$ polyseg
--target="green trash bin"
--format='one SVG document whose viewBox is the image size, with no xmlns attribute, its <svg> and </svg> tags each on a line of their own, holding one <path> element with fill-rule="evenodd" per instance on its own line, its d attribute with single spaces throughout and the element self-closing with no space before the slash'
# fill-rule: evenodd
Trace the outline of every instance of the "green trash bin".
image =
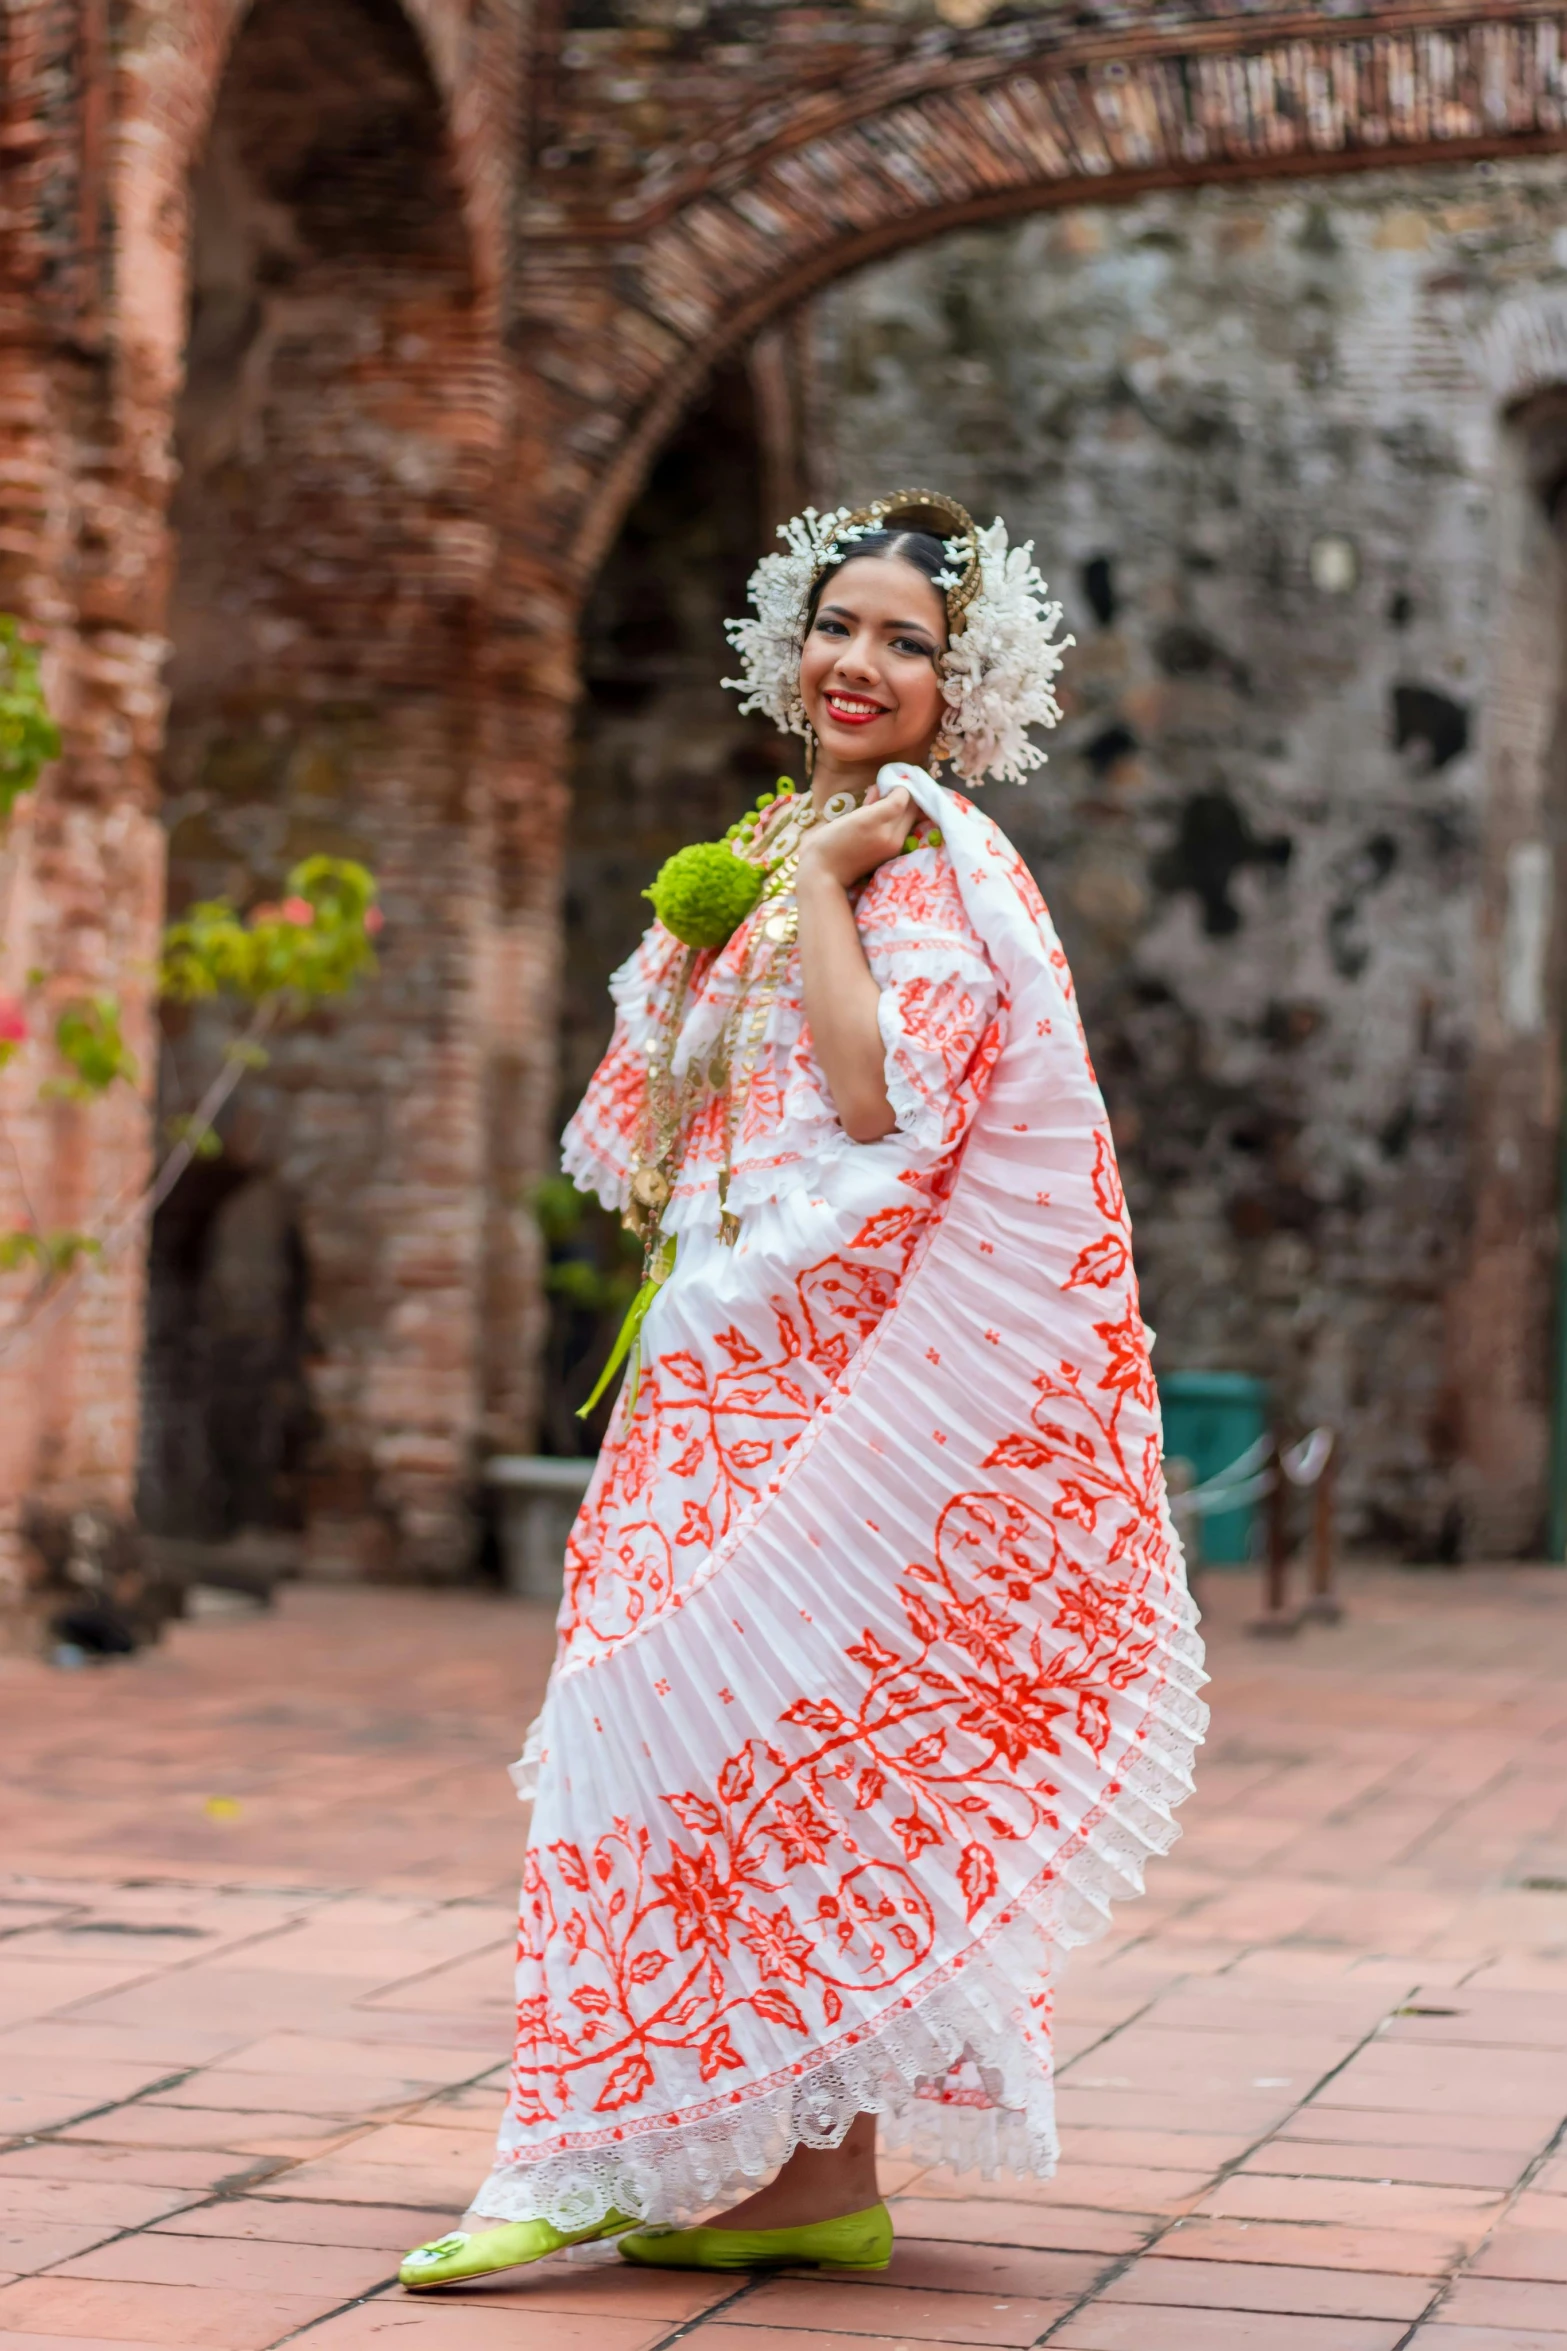
<svg viewBox="0 0 1567 2351">
<path fill-rule="evenodd" d="M 1216 1371 L 1171 1371 L 1158 1379 L 1163 1422 L 1165 1460 L 1182 1459 L 1190 1465 L 1192 1483 L 1200 1486 L 1222 1473 L 1267 1431 L 1270 1419 L 1268 1383 L 1244 1373 Z M 1253 1557 L 1254 1504 L 1247 1504 L 1201 1517 L 1192 1547 L 1205 1565 L 1240 1565 Z"/>
</svg>

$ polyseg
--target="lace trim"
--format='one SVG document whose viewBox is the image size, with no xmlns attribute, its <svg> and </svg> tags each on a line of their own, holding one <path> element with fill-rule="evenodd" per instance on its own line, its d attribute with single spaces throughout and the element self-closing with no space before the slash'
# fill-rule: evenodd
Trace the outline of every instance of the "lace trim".
<svg viewBox="0 0 1567 2351">
<path fill-rule="evenodd" d="M 530 1803 L 537 1797 L 539 1773 L 543 1758 L 543 1712 L 528 1725 L 522 1750 L 516 1762 L 507 1767 L 507 1775 L 512 1782 L 519 1802 Z"/>
<path fill-rule="evenodd" d="M 917 1058 L 909 1052 L 909 1040 L 903 1022 L 901 1002 L 892 988 L 884 987 L 878 999 L 877 1016 L 884 1052 L 884 1082 L 899 1134 L 909 1149 L 920 1158 L 933 1161 L 940 1154 L 946 1139 L 951 1098 L 950 1087 L 947 1102 L 933 1098 L 916 1079 Z"/>
<path fill-rule="evenodd" d="M 561 1168 L 581 1190 L 595 1195 L 606 1209 L 617 1212 L 625 1209 L 629 1199 L 629 1175 L 625 1164 L 612 1158 L 574 1121 L 567 1129 L 562 1139 Z"/>
<path fill-rule="evenodd" d="M 1151 1694 L 1146 1734 L 1070 1846 L 983 1938 L 948 1963 L 907 2008 L 890 2011 L 852 2047 L 834 2046 L 803 2079 L 786 2082 L 724 2113 L 683 2124 L 629 2126 L 621 2143 L 499 2162 L 474 2200 L 474 2210 L 499 2221 L 544 2217 L 565 2230 L 590 2226 L 612 2208 L 649 2220 L 684 2220 L 734 2196 L 774 2170 L 799 2145 L 835 2147 L 860 2111 L 879 2114 L 886 2151 L 991 2177 L 1001 2168 L 1048 2178 L 1058 2157 L 1046 2001 L 1056 1952 L 1088 1943 L 1106 1931 L 1113 1901 L 1141 1894 L 1146 1862 L 1171 1847 L 1180 1831 L 1171 1815 L 1192 1788 L 1192 1761 L 1208 1721 L 1195 1610 L 1182 1592 L 1161 1685 Z"/>
</svg>

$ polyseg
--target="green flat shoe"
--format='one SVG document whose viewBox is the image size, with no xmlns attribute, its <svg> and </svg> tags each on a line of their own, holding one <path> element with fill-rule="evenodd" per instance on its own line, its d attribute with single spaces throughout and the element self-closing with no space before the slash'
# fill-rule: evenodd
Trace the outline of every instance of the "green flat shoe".
<svg viewBox="0 0 1567 2351">
<path fill-rule="evenodd" d="M 633 2226 L 635 2222 L 613 2211 L 591 2227 L 576 2232 L 563 2232 L 542 2218 L 471 2232 L 456 2231 L 412 2250 L 400 2265 L 399 2283 L 408 2290 L 419 2291 L 469 2280 L 510 2268 L 529 2265 L 562 2248 L 603 2238 Z"/>
<path fill-rule="evenodd" d="M 732 2230 L 705 2226 L 685 2229 L 639 2230 L 620 2239 L 620 2257 L 639 2266 L 709 2270 L 748 2270 L 790 2266 L 812 2266 L 848 2270 L 882 2270 L 889 2265 L 893 2243 L 893 2225 L 884 2202 L 859 2212 L 810 2225 L 768 2230 Z"/>
</svg>

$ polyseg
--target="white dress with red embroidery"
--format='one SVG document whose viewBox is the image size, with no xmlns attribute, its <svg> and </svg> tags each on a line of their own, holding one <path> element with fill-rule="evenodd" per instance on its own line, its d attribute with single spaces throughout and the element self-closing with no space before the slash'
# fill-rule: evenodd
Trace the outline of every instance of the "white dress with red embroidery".
<svg viewBox="0 0 1567 2351">
<path fill-rule="evenodd" d="M 495 2168 L 475 2202 L 484 2214 L 585 2227 L 608 2209 L 678 2220 L 754 2182 L 798 2144 L 833 2145 L 859 2111 L 879 2113 L 884 2145 L 971 2169 L 1049 2172 L 1055 2159 L 1050 2022 L 1052 1955 L 1102 1929 L 1112 1898 L 1140 1891 L 1145 1859 L 1168 1846 L 1203 1725 L 1201 1650 L 1162 1484 L 1157 1406 L 1114 1155 L 1060 947 L 1028 870 L 996 827 L 918 770 L 897 769 L 945 840 L 883 865 L 859 894 L 857 920 L 879 995 L 894 1134 L 865 1146 L 843 1134 L 809 1044 L 793 951 L 773 1002 L 731 1156 L 738 1245 L 717 1238 L 722 1096 L 696 1088 L 664 1224 L 679 1237 L 675 1268 L 647 1315 L 633 1412 L 624 1397 L 572 1536 L 551 1690 L 516 1777 L 535 1803 L 521 1902 L 517 2044 Z M 649 1064 L 686 952 L 656 924 L 615 981 L 616 1035 L 565 1140 L 568 1173 L 622 1207 Z M 711 1062 L 745 970 L 749 926 L 694 968 L 680 1024 L 675 1075 Z"/>
</svg>

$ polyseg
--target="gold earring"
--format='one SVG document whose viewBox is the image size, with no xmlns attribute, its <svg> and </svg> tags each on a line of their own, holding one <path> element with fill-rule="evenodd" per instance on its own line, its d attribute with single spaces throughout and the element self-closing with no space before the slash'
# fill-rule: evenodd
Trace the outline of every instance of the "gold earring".
<svg viewBox="0 0 1567 2351">
<path fill-rule="evenodd" d="M 816 751 L 816 740 L 813 728 L 807 721 L 804 731 L 805 746 L 804 763 L 805 780 L 808 784 L 813 779 Z"/>
</svg>

